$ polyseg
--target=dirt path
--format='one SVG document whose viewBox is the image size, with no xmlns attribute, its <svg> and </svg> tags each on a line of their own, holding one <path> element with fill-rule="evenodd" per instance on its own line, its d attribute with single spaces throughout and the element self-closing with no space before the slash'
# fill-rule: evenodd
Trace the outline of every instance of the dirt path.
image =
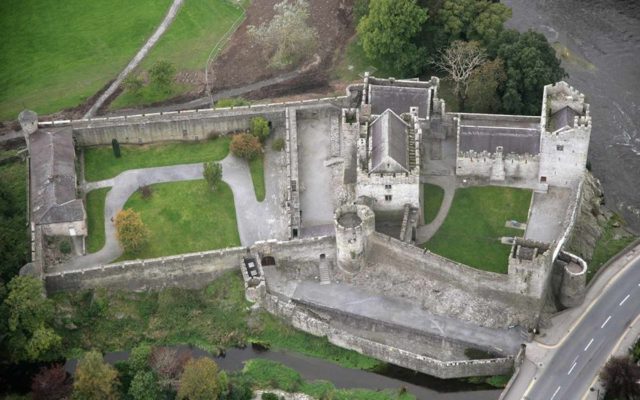
<svg viewBox="0 0 640 400">
<path fill-rule="evenodd" d="M 97 100 L 86 113 L 83 118 L 87 118 L 92 117 L 103 104 L 116 90 L 129 73 L 135 69 L 148 53 L 150 49 L 154 46 L 170 25 L 175 18 L 180 8 L 184 2 L 184 0 L 174 0 L 166 16 L 158 28 L 129 63 L 108 88 Z"/>
</svg>

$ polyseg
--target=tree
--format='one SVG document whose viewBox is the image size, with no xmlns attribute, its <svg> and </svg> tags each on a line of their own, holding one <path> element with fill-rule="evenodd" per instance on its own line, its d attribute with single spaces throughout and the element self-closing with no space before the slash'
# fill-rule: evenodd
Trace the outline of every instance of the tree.
<svg viewBox="0 0 640 400">
<path fill-rule="evenodd" d="M 250 128 L 251 134 L 258 138 L 263 143 L 268 137 L 270 133 L 270 128 L 268 120 L 262 117 L 253 117 L 250 121 Z"/>
<path fill-rule="evenodd" d="M 504 24 L 511 16 L 511 9 L 503 4 L 493 2 L 486 0 L 446 0 L 438 12 L 438 22 L 442 29 L 448 36 L 449 41 L 461 40 L 466 41 L 476 40 L 481 42 L 486 45 L 495 40 L 503 29 Z"/>
<path fill-rule="evenodd" d="M 161 385 L 166 388 L 173 388 L 177 386 L 179 377 L 180 377 L 184 369 L 185 364 L 191 359 L 190 354 L 186 352 L 178 352 L 176 349 L 161 347 L 159 348 L 154 348 L 150 358 L 150 365 L 152 369 L 157 375 Z"/>
<path fill-rule="evenodd" d="M 128 361 L 130 367 L 134 372 L 146 371 L 150 370 L 150 364 L 149 364 L 152 351 L 151 346 L 143 343 L 133 348 L 131 351 Z"/>
<path fill-rule="evenodd" d="M 116 231 L 117 237 L 126 252 L 134 253 L 139 250 L 146 243 L 148 236 L 148 231 L 141 218 L 140 214 L 131 209 L 120 210 L 116 216 L 115 221 Z"/>
<path fill-rule="evenodd" d="M 165 60 L 161 60 L 154 63 L 154 64 L 149 71 L 149 75 L 153 84 L 158 88 L 166 92 L 170 92 L 176 71 L 175 66 L 171 63 Z"/>
<path fill-rule="evenodd" d="M 276 68 L 283 68 L 297 63 L 311 54 L 317 46 L 317 31 L 309 25 L 308 20 L 310 15 L 309 4 L 306 0 L 296 0 L 291 4 L 286 0 L 274 5 L 275 15 L 269 23 L 264 23 L 258 27 L 248 26 L 248 32 L 251 38 L 262 47 L 271 67 Z"/>
<path fill-rule="evenodd" d="M 222 180 L 222 165 L 217 162 L 204 162 L 203 175 L 212 191 L 216 190 Z"/>
<path fill-rule="evenodd" d="M 63 364 L 56 364 L 48 368 L 42 368 L 33 378 L 31 386 L 31 394 L 33 400 L 55 400 L 68 398 L 72 390 L 72 381 L 64 368 Z"/>
<path fill-rule="evenodd" d="M 160 391 L 155 374 L 151 371 L 138 371 L 131 382 L 128 393 L 133 400 L 155 400 L 160 398 Z"/>
<path fill-rule="evenodd" d="M 508 30 L 501 33 L 499 37 L 489 48 L 490 56 L 502 58 L 507 76 L 507 79 L 501 93 L 503 111 L 508 113 L 519 114 L 539 115 L 541 106 L 540 98 L 545 85 L 557 82 L 567 75 L 556 56 L 555 51 L 549 44 L 544 35 L 531 31 L 522 33 L 512 30 Z"/>
<path fill-rule="evenodd" d="M 640 366 L 634 363 L 630 357 L 612 357 L 607 363 L 600 374 L 600 378 L 606 391 L 607 398 L 618 399 L 640 399 L 640 384 L 637 383 L 640 381 Z"/>
<path fill-rule="evenodd" d="M 402 76 L 409 76 L 415 74 L 424 66 L 426 57 L 424 49 L 418 47 L 414 42 L 428 17 L 427 10 L 419 6 L 415 0 L 371 0 L 369 6 L 369 13 L 360 20 L 357 29 L 364 50 L 367 56 L 380 65 Z"/>
<path fill-rule="evenodd" d="M 502 60 L 498 59 L 487 62 L 476 69 L 471 76 L 468 87 L 466 104 L 471 112 L 480 113 L 498 113 L 501 109 L 501 103 L 499 94 L 499 90 L 504 84 L 507 79 Z"/>
<path fill-rule="evenodd" d="M 239 157 L 250 161 L 256 158 L 262 151 L 262 147 L 258 139 L 254 136 L 250 134 L 242 133 L 233 136 L 230 145 L 230 149 L 233 154 Z"/>
<path fill-rule="evenodd" d="M 220 386 L 218 380 L 218 366 L 214 361 L 208 358 L 200 358 L 198 359 L 191 359 L 185 366 L 184 371 L 181 377 L 177 397 L 178 400 L 184 399 L 193 400 L 208 400 L 217 399 L 220 393 Z"/>
<path fill-rule="evenodd" d="M 98 352 L 94 350 L 85 353 L 83 358 L 79 361 L 76 371 L 73 387 L 73 400 L 109 400 L 118 398 L 118 393 L 117 389 L 118 385 L 117 372 L 112 366 L 104 362 L 102 355 Z"/>
<path fill-rule="evenodd" d="M 12 361 L 35 361 L 52 352 L 60 346 L 62 340 L 51 327 L 53 312 L 52 302 L 45 297 L 43 284 L 41 280 L 30 276 L 16 276 L 8 284 L 8 294 L 3 304 L 7 317 L 6 347 Z"/>
<path fill-rule="evenodd" d="M 486 54 L 484 49 L 480 47 L 479 42 L 471 42 L 455 41 L 448 48 L 441 52 L 439 60 L 436 61 L 436 66 L 447 73 L 455 85 L 454 89 L 454 93 L 458 98 L 460 111 L 465 111 L 465 104 L 469 82 L 475 70 L 486 62 Z"/>
<path fill-rule="evenodd" d="M 114 138 L 111 143 L 112 143 L 112 149 L 113 153 L 116 158 L 120 158 L 121 157 L 121 153 L 120 146 L 118 140 Z"/>
</svg>

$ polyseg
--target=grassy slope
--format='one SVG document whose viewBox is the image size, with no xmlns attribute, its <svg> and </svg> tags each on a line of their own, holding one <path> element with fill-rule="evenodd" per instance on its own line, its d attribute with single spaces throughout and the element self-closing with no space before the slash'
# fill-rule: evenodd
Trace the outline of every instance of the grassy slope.
<svg viewBox="0 0 640 400">
<path fill-rule="evenodd" d="M 590 281 L 601 267 L 610 259 L 636 239 L 637 238 L 632 236 L 622 237 L 617 237 L 616 234 L 617 229 L 613 225 L 617 222 L 621 224 L 624 222 L 617 215 L 609 219 L 602 235 L 598 241 L 593 253 L 592 261 L 588 263 L 587 281 Z"/>
<path fill-rule="evenodd" d="M 104 246 L 105 242 L 104 209 L 106 196 L 111 188 L 102 188 L 88 192 L 86 199 L 86 204 L 88 231 L 88 235 L 86 244 L 87 252 L 92 253 L 99 251 Z"/>
<path fill-rule="evenodd" d="M 144 223 L 150 231 L 149 241 L 141 251 L 133 256 L 125 254 L 124 258 L 150 258 L 192 252 L 238 246 L 240 242 L 237 226 L 233 194 L 229 186 L 223 182 L 215 192 L 211 191 L 204 180 L 156 184 L 151 186 L 153 191 L 151 198 L 143 200 L 139 192 L 134 193 L 123 208 L 131 208 L 139 212 Z"/>
<path fill-rule="evenodd" d="M 366 55 L 359 41 L 357 36 L 354 36 L 347 46 L 341 61 L 334 68 L 331 75 L 333 79 L 348 82 L 357 81 L 361 81 L 365 71 L 369 72 L 375 76 L 384 77 L 389 76 L 389 73 L 369 59 Z"/>
<path fill-rule="evenodd" d="M 122 0 L 100 1 L 66 0 L 62 2 L 49 0 L 3 0 L 0 4 L 0 64 L 0 120 L 14 119 L 22 108 L 29 107 L 40 113 L 50 113 L 64 108 L 76 106 L 95 93 L 117 75 L 147 39 L 162 19 L 172 0 Z"/>
<path fill-rule="evenodd" d="M 173 23 L 142 63 L 139 70 L 148 70 L 157 60 L 167 60 L 174 64 L 178 71 L 204 70 L 205 64 L 211 51 L 219 40 L 242 14 L 242 10 L 230 1 L 226 0 L 186 0 Z M 149 104 L 182 94 L 192 89 L 187 85 L 175 85 L 171 93 L 161 93 L 151 87 L 146 87 L 138 97 L 125 92 L 112 103 L 111 108 L 114 109 L 143 104 Z"/>
<path fill-rule="evenodd" d="M 187 142 L 144 145 L 121 145 L 121 158 L 117 159 L 113 155 L 111 146 L 94 147 L 85 149 L 85 180 L 90 181 L 96 181 L 111 178 L 129 169 L 144 168 L 210 161 L 222 160 L 228 154 L 230 140 L 229 136 L 211 140 L 198 142 Z"/>
<path fill-rule="evenodd" d="M 255 192 L 257 201 L 262 202 L 265 197 L 265 189 L 264 166 L 264 158 L 262 155 L 249 162 L 250 170 Z"/>
<path fill-rule="evenodd" d="M 521 236 L 523 231 L 503 227 L 508 219 L 526 222 L 531 196 L 530 190 L 496 187 L 471 187 L 457 190 L 449 213 L 443 225 L 432 239 L 426 244 L 426 248 L 443 256 L 479 269 L 501 273 L 507 273 L 507 262 L 510 246 L 501 244 L 499 239 L 503 236 Z"/>
<path fill-rule="evenodd" d="M 424 201 L 424 223 L 428 224 L 433 221 L 437 215 L 442 203 L 444 196 L 444 190 L 439 186 L 431 184 L 423 184 L 424 195 L 423 199 Z"/>
<path fill-rule="evenodd" d="M 0 243 L 0 249 L 12 253 L 4 256 L 0 260 L 0 279 L 3 278 L 7 281 L 17 274 L 20 268 L 28 261 L 28 257 L 30 240 L 27 227 L 26 202 L 27 191 L 26 186 L 26 162 L 17 161 L 0 166 L 0 183 L 7 192 L 10 197 L 8 199 L 16 212 L 9 215 L 0 214 L 0 224 L 4 225 L 0 231 L 0 241 L 3 240 L 7 242 Z M 0 152 L 0 158 L 4 158 L 6 152 Z M 5 232 L 7 236 L 3 236 Z M 9 210 L 2 210 L 6 212 Z"/>
<path fill-rule="evenodd" d="M 228 272 L 201 290 L 188 290 L 171 288 L 158 292 L 137 293 L 120 291 L 109 292 L 105 290 L 57 294 L 52 296 L 56 307 L 57 320 L 56 330 L 63 339 L 64 356 L 69 357 L 77 356 L 85 349 L 94 348 L 104 351 L 131 349 L 142 341 L 154 344 L 189 344 L 215 352 L 220 349 L 247 344 L 252 339 L 267 344 L 273 348 L 294 350 L 307 355 L 328 359 L 346 367 L 368 369 L 380 366 L 380 362 L 352 351 L 342 349 L 328 343 L 327 339 L 315 337 L 293 329 L 263 311 L 252 312 L 244 297 L 244 286 L 239 272 Z"/>
</svg>

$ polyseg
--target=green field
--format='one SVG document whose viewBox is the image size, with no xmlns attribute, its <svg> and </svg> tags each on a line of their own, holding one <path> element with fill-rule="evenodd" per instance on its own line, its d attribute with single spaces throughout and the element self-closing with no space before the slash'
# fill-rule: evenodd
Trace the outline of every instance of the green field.
<svg viewBox="0 0 640 400">
<path fill-rule="evenodd" d="M 99 251 L 104 246 L 105 242 L 104 209 L 106 196 L 111 188 L 101 188 L 89 192 L 86 197 L 86 206 L 88 230 L 88 235 L 86 245 L 86 249 L 88 253 L 93 253 Z"/>
<path fill-rule="evenodd" d="M 500 244 L 500 237 L 505 236 L 522 236 L 523 231 L 504 227 L 507 220 L 516 220 L 520 222 L 526 222 L 532 194 L 530 190 L 499 187 L 470 187 L 456 190 L 451 208 L 442 226 L 425 247 L 435 253 L 470 266 L 487 271 L 502 273 L 507 273 L 509 245 Z"/>
<path fill-rule="evenodd" d="M 373 369 L 382 365 L 379 361 L 332 345 L 324 338 L 308 335 L 289 326 L 264 311 L 252 311 L 244 296 L 244 285 L 238 270 L 223 275 L 201 290 L 190 290 L 171 288 L 156 292 L 133 292 L 100 290 L 57 294 L 52 296 L 56 310 L 56 331 L 63 339 L 64 356 L 68 358 L 76 357 L 87 349 L 94 348 L 104 352 L 131 349 L 143 341 L 154 345 L 171 344 L 189 344 L 215 353 L 226 348 L 245 345 L 255 341 L 274 349 L 290 350 L 332 361 L 349 368 Z"/>
<path fill-rule="evenodd" d="M 437 185 L 431 184 L 423 184 L 423 200 L 424 204 L 423 208 L 424 218 L 424 223 L 427 224 L 431 223 L 437 215 L 440 209 L 444 196 L 444 189 Z"/>
<path fill-rule="evenodd" d="M 120 259 L 149 258 L 238 246 L 240 245 L 233 194 L 229 186 L 222 181 L 214 193 L 203 180 L 192 181 L 176 182 L 151 185 L 152 193 L 150 199 L 143 199 L 139 192 L 134 193 L 127 201 L 123 208 L 131 208 L 140 213 L 142 220 L 150 232 L 148 243 L 136 255 L 126 254 Z"/>
<path fill-rule="evenodd" d="M 249 162 L 249 165 L 253 184 L 257 201 L 260 202 L 264 200 L 265 196 L 265 189 L 264 166 L 264 156 L 260 155 L 260 156 Z"/>
<path fill-rule="evenodd" d="M 164 166 L 222 160 L 229 152 L 230 138 L 226 136 L 215 139 L 198 142 L 184 142 L 142 145 L 121 145 L 121 157 L 115 159 L 111 146 L 103 146 L 86 148 L 84 152 L 85 168 L 85 180 L 90 181 L 97 181 L 112 178 L 125 171 L 132 169 Z"/>
<path fill-rule="evenodd" d="M 229 0 L 186 0 L 172 24 L 141 64 L 137 72 L 148 70 L 156 61 L 165 60 L 174 64 L 178 72 L 185 71 L 203 71 L 208 57 L 216 44 L 233 25 L 239 19 L 243 17 L 243 10 Z M 124 91 L 111 105 L 112 109 L 155 103 L 188 92 L 192 87 L 188 85 L 175 85 L 170 93 L 161 93 L 150 86 L 145 88 L 138 96 L 134 96 Z"/>
<path fill-rule="evenodd" d="M 123 0 L 101 1 L 71 0 L 60 1 L 44 0 L 5 0 L 0 3 L 0 49 L 2 67 L 0 71 L 0 120 L 15 119 L 21 110 L 27 107 L 44 114 L 79 105 L 116 77 L 152 33 L 167 12 L 172 0 Z"/>
</svg>

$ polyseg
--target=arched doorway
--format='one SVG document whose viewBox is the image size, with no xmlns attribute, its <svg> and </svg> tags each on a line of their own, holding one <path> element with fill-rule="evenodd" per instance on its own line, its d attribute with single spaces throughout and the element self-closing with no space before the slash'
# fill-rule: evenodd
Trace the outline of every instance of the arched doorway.
<svg viewBox="0 0 640 400">
<path fill-rule="evenodd" d="M 262 266 L 266 266 L 275 265 L 275 261 L 274 257 L 270 256 L 264 256 L 261 261 L 262 265 Z"/>
</svg>

